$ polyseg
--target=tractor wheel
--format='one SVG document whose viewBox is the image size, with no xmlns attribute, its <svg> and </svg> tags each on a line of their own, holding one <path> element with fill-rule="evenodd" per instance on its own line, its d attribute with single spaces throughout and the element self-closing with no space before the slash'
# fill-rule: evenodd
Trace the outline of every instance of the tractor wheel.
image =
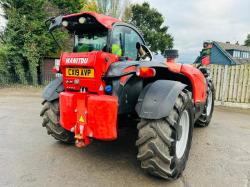
<svg viewBox="0 0 250 187">
<path fill-rule="evenodd" d="M 200 127 L 207 127 L 209 124 L 211 120 L 213 113 L 214 107 L 215 91 L 214 86 L 212 82 L 209 82 L 209 88 L 207 94 L 207 99 L 205 107 L 203 112 L 196 122 L 195 125 L 195 126 Z"/>
<path fill-rule="evenodd" d="M 138 138 L 136 142 L 136 146 L 138 146 L 138 153 L 137 157 L 141 163 L 141 167 L 149 173 L 156 176 L 169 180 L 173 180 L 178 178 L 181 174 L 185 168 L 186 163 L 188 159 L 189 151 L 191 147 L 193 126 L 193 112 L 192 101 L 190 95 L 188 91 L 184 90 L 178 97 L 174 106 L 172 110 L 169 115 L 165 118 L 157 120 L 150 120 L 142 119 L 138 126 L 137 125 L 139 131 Z"/>
<path fill-rule="evenodd" d="M 48 135 L 52 135 L 55 139 L 65 143 L 74 143 L 74 133 L 71 132 L 64 129 L 64 127 L 63 129 L 59 123 L 60 115 L 59 104 L 59 100 L 55 100 L 50 102 L 46 101 L 42 104 L 44 105 L 40 114 L 43 118 L 42 126 L 45 127 L 46 127 Z"/>
</svg>

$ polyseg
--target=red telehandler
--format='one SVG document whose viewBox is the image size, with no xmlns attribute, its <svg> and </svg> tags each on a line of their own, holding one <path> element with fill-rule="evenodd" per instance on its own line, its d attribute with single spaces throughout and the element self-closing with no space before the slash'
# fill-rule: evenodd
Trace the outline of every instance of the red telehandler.
<svg viewBox="0 0 250 187">
<path fill-rule="evenodd" d="M 91 12 L 82 12 L 84 13 L 73 14 L 55 17 L 48 20 L 50 33 L 58 27 L 63 27 L 74 36 L 74 45 L 73 52 L 62 52 L 60 58 L 60 67 L 58 71 L 62 76 L 57 78 L 46 87 L 43 93 L 43 108 L 40 115 L 44 118 L 42 126 L 46 127 L 48 133 L 58 140 L 67 143 L 74 143 L 78 147 L 83 147 L 89 144 L 94 140 L 111 141 L 117 139 L 118 130 L 126 120 L 126 126 L 132 126 L 137 120 L 138 138 L 135 144 L 138 148 L 137 158 L 141 163 L 141 167 L 151 174 L 169 180 L 177 179 L 184 170 L 188 157 L 191 145 L 192 135 L 194 125 L 202 127 L 208 126 L 212 116 L 214 104 L 214 88 L 206 67 L 201 64 L 198 68 L 187 64 L 178 64 L 174 60 L 177 54 L 175 50 L 166 50 L 167 61 L 154 60 L 152 55 L 139 31 L 133 26 L 111 17 Z M 200 61 L 208 61 L 207 56 L 203 56 Z"/>
</svg>

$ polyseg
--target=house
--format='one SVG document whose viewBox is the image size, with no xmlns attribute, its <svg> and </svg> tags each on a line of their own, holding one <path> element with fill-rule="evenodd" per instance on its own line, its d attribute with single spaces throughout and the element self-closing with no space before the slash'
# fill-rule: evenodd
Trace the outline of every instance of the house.
<svg viewBox="0 0 250 187">
<path fill-rule="evenodd" d="M 239 45 L 238 42 L 236 44 L 232 44 L 229 42 L 224 43 L 222 42 L 213 41 L 212 44 L 210 60 L 211 60 L 211 64 L 231 65 L 238 65 L 248 63 L 250 64 L 250 47 Z M 196 64 L 198 60 L 198 57 L 195 62 Z"/>
</svg>

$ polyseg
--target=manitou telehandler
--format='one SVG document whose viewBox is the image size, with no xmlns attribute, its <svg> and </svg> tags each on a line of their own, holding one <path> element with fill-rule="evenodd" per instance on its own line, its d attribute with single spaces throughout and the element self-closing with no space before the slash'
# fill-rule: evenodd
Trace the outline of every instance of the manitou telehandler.
<svg viewBox="0 0 250 187">
<path fill-rule="evenodd" d="M 62 52 L 60 58 L 60 66 L 58 71 L 62 76 L 57 78 L 46 87 L 43 94 L 43 108 L 40 114 L 43 118 L 43 126 L 47 128 L 48 133 L 58 140 L 67 143 L 74 143 L 78 147 L 83 147 L 89 144 L 94 140 L 100 140 L 107 141 L 116 140 L 121 124 L 126 121 L 125 125 L 132 126 L 138 120 L 138 139 L 135 144 L 139 148 L 137 157 L 143 169 L 153 175 L 170 180 L 177 179 L 185 168 L 191 146 L 192 134 L 194 125 L 202 127 L 208 126 L 212 116 L 214 104 L 214 88 L 205 65 L 209 60 L 208 54 L 201 57 L 201 63 L 198 68 L 192 65 L 176 63 L 174 59 L 177 55 L 175 50 L 166 50 L 167 61 L 159 61 L 154 59 L 141 34 L 134 26 L 124 23 L 117 19 L 92 12 L 84 12 L 82 13 L 60 16 L 49 19 L 50 24 L 49 29 L 50 33 L 58 27 L 64 28 L 74 36 L 74 43 L 73 52 Z M 209 44 L 204 47 L 209 48 Z"/>
</svg>

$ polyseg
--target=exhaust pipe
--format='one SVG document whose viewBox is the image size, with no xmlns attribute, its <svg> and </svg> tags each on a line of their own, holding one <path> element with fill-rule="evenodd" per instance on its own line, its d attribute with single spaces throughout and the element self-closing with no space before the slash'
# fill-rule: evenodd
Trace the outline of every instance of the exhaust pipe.
<svg viewBox="0 0 250 187">
<path fill-rule="evenodd" d="M 175 59 L 178 58 L 179 54 L 178 56 L 178 50 L 170 49 L 166 49 L 168 50 L 165 50 L 164 54 L 164 58 L 166 58 L 167 62 L 170 63 L 175 63 Z"/>
</svg>

